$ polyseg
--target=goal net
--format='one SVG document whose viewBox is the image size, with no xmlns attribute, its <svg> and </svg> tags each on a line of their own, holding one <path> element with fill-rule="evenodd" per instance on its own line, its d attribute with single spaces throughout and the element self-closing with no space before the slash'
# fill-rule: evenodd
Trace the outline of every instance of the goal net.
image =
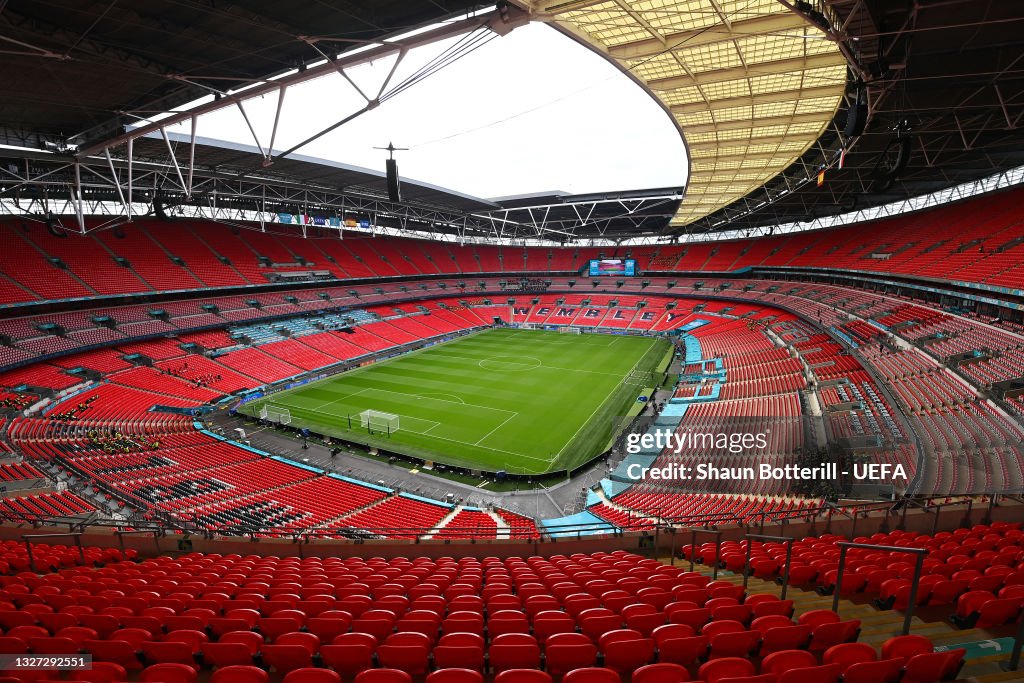
<svg viewBox="0 0 1024 683">
<path fill-rule="evenodd" d="M 564 334 L 581 334 L 582 332 L 581 328 L 565 325 L 559 328 L 559 333 Z"/>
<path fill-rule="evenodd" d="M 260 419 L 280 424 L 287 425 L 291 423 L 292 419 L 290 409 L 267 404 L 260 409 L 259 415 Z"/>
<path fill-rule="evenodd" d="M 383 432 L 389 435 L 399 430 L 400 426 L 400 422 L 399 415 L 375 410 L 365 410 L 359 414 L 361 427 L 372 431 Z"/>
</svg>

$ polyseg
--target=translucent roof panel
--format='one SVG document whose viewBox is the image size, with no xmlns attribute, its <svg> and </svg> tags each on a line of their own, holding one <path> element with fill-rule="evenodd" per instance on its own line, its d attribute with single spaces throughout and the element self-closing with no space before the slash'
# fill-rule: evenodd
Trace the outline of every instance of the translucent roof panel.
<svg viewBox="0 0 1024 683">
<path fill-rule="evenodd" d="M 832 120 L 842 100 L 847 80 L 846 62 L 835 43 L 819 29 L 775 0 L 530 0 L 533 17 L 557 25 L 594 46 L 645 85 L 671 112 L 688 143 L 691 159 L 687 193 L 672 224 L 681 227 L 738 200 L 784 170 L 814 144 Z"/>
</svg>

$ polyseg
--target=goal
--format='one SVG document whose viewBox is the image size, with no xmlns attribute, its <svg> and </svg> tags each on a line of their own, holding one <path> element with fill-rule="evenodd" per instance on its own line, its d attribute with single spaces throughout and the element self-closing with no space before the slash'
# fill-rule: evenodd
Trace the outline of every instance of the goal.
<svg viewBox="0 0 1024 683">
<path fill-rule="evenodd" d="M 400 420 L 399 415 L 375 410 L 365 410 L 359 414 L 361 427 L 366 429 L 371 432 L 383 432 L 389 435 L 399 430 L 400 426 Z"/>
<path fill-rule="evenodd" d="M 284 425 L 290 424 L 292 420 L 290 409 L 267 404 L 260 409 L 259 415 L 260 419 Z"/>
<path fill-rule="evenodd" d="M 558 331 L 562 334 L 582 334 L 581 328 L 571 326 L 565 325 L 560 327 Z"/>
</svg>

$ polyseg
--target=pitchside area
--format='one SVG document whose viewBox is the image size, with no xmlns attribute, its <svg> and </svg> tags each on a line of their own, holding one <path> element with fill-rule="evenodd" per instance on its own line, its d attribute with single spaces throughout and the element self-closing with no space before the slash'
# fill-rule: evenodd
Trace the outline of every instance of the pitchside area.
<svg viewBox="0 0 1024 683">
<path fill-rule="evenodd" d="M 538 474 L 572 468 L 598 454 L 609 444 L 617 416 L 625 415 L 635 406 L 637 397 L 660 382 L 661 372 L 670 360 L 671 347 L 666 341 L 654 338 L 601 335 L 568 335 L 536 330 L 493 329 L 339 375 L 246 405 L 244 412 L 257 416 L 265 405 L 276 416 L 284 409 L 294 427 L 307 427 L 312 431 L 456 466 L 522 474 Z M 367 427 L 366 410 L 380 415 Z"/>
</svg>

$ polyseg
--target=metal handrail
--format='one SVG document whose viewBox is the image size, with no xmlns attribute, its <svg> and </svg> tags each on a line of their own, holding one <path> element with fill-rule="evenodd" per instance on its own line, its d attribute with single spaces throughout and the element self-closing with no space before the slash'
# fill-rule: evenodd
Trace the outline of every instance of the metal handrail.
<svg viewBox="0 0 1024 683">
<path fill-rule="evenodd" d="M 81 541 L 82 532 L 67 532 L 65 533 L 27 534 L 21 537 L 25 543 L 29 564 L 33 571 L 38 571 L 32 551 L 32 542 L 38 539 L 59 538 L 73 537 L 76 545 L 79 551 L 80 559 L 83 565 L 85 564 L 84 546 L 83 548 Z"/>
<path fill-rule="evenodd" d="M 1019 667 L 1020 663 L 1022 648 L 1024 645 L 1024 617 L 1022 617 L 1017 631 L 1015 637 L 1013 646 L 1011 652 L 1011 657 L 1004 666 L 1005 670 L 1010 671 L 1017 671 Z"/>
<path fill-rule="evenodd" d="M 776 536 L 771 536 L 759 534 L 748 534 L 744 536 L 747 541 L 747 548 L 743 581 L 744 589 L 748 586 L 751 567 L 752 549 L 753 545 L 750 541 L 755 540 L 785 543 L 786 547 L 786 556 L 781 594 L 780 599 L 785 601 L 787 594 L 790 574 L 792 555 L 792 546 L 795 541 L 792 537 Z"/>
<path fill-rule="evenodd" d="M 892 546 L 885 546 L 861 543 L 839 542 L 840 557 L 833 597 L 832 611 L 838 614 L 840 597 L 842 590 L 842 581 L 845 569 L 847 551 L 852 548 L 872 549 L 877 551 L 900 552 L 916 555 L 914 575 L 912 580 L 908 606 L 905 615 L 902 631 L 902 635 L 909 634 L 917 597 L 918 590 L 923 568 L 924 557 L 930 552 L 925 548 L 911 548 Z"/>
<path fill-rule="evenodd" d="M 695 528 L 684 528 L 684 530 L 689 530 L 691 533 L 690 572 L 694 571 L 696 550 L 696 540 L 698 535 L 712 535 L 715 539 L 715 561 L 712 567 L 712 579 L 717 581 L 718 565 L 718 561 L 720 556 L 722 531 L 709 529 Z"/>
</svg>

